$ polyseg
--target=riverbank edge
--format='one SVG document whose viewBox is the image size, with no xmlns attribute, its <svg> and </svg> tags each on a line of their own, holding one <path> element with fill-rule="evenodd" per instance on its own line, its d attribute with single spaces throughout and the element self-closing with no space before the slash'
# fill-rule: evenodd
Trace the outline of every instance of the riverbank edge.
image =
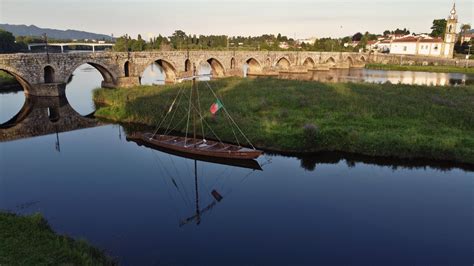
<svg viewBox="0 0 474 266">
<path fill-rule="evenodd" d="M 407 71 L 423 72 L 446 73 L 455 73 L 470 74 L 474 74 L 474 68 L 457 67 L 451 66 L 433 66 L 411 65 L 405 65 L 383 64 L 370 63 L 365 66 L 366 69 L 381 70 Z"/>
<path fill-rule="evenodd" d="M 323 152 L 339 152 L 386 158 L 397 158 L 405 160 L 428 160 L 457 163 L 461 164 L 474 165 L 474 159 L 473 150 L 468 146 L 464 145 L 462 150 L 458 150 L 454 147 L 447 150 L 434 146 L 426 146 L 432 136 L 427 136 L 428 138 L 422 143 L 415 145 L 405 143 L 404 146 L 393 148 L 397 141 L 391 140 L 369 139 L 364 141 L 363 145 L 371 145 L 370 149 L 364 148 L 356 143 L 349 143 L 349 146 L 343 145 L 338 145 L 334 148 L 325 144 L 317 145 L 309 150 L 307 145 L 299 149 L 293 149 L 280 145 L 273 145 L 277 142 L 262 141 L 253 144 L 261 150 L 285 154 L 298 154 L 302 155 Z M 135 95 L 136 92 L 141 93 L 145 89 L 147 105 L 157 106 L 155 100 L 150 101 L 149 97 L 157 96 L 166 88 L 161 86 L 159 90 L 152 86 L 137 86 L 135 89 L 127 88 L 115 90 L 99 89 L 94 92 L 94 100 L 98 108 L 95 114 L 96 117 L 114 122 L 139 124 L 152 127 L 157 126 L 152 123 L 148 123 L 157 110 L 149 111 L 149 107 L 141 108 L 139 113 L 134 112 L 133 115 L 125 114 L 126 105 L 137 106 L 133 100 L 135 96 L 143 100 L 143 94 L 139 96 Z M 320 83 L 304 81 L 302 85 L 300 81 L 284 81 L 267 78 L 268 82 L 286 82 L 283 86 L 297 82 L 298 86 L 308 84 L 312 86 L 328 86 Z M 418 88 L 420 92 L 425 93 L 429 87 L 423 86 L 390 85 L 389 89 L 400 89 L 411 90 L 414 88 Z M 472 137 L 469 133 L 469 130 L 465 129 L 462 137 L 466 138 L 464 142 L 472 143 Z M 371 90 L 378 85 L 370 84 L 352 84 L 360 87 Z M 473 87 L 469 86 L 464 89 L 472 97 L 472 92 Z M 242 81 L 246 79 L 229 78 L 230 82 L 237 81 Z M 286 136 L 294 136 L 293 132 L 285 132 Z M 231 143 L 230 138 L 221 138 L 225 141 Z M 434 90 L 445 91 L 445 88 L 435 88 Z M 225 79 L 220 79 L 217 82 L 223 81 L 225 86 Z M 371 144 L 370 141 L 376 141 L 376 143 Z M 167 88 L 173 88 L 171 84 Z M 160 95 L 159 98 L 167 98 Z M 243 81 L 247 83 L 252 81 Z M 333 86 L 330 90 L 334 90 Z M 468 120 L 472 118 L 467 117 Z"/>
<path fill-rule="evenodd" d="M 423 157 L 408 157 L 385 156 L 379 155 L 377 156 L 360 153 L 351 152 L 336 150 L 299 151 L 295 150 L 282 150 L 282 149 L 262 147 L 258 146 L 257 149 L 264 151 L 264 154 L 298 158 L 299 159 L 306 157 L 312 156 L 320 158 L 325 157 L 323 158 L 331 157 L 331 161 L 334 161 L 334 157 L 337 157 L 336 161 L 339 161 L 343 159 L 357 162 L 394 167 L 398 166 L 410 168 L 413 167 L 429 167 L 442 170 L 449 170 L 455 168 L 461 169 L 467 171 L 474 172 L 474 163 L 469 163 L 450 160 L 435 159 Z M 118 124 L 124 128 L 126 134 L 128 133 L 127 129 L 134 128 L 131 132 L 140 131 L 152 131 L 156 129 L 151 126 L 146 124 L 131 122 L 123 122 L 106 118 L 104 117 L 97 116 L 95 117 L 106 124 Z M 238 145 L 236 142 L 228 141 L 223 141 L 229 144 Z M 181 135 L 181 132 L 171 132 L 172 134 Z M 217 139 L 209 138 L 205 139 L 217 141 Z M 324 163 L 326 160 L 322 160 Z"/>
<path fill-rule="evenodd" d="M 117 262 L 107 255 L 103 251 L 91 246 L 84 240 L 76 240 L 68 236 L 56 234 L 41 214 L 36 214 L 24 216 L 0 210 L 0 265 L 38 265 L 43 264 L 70 265 L 117 265 Z"/>
</svg>

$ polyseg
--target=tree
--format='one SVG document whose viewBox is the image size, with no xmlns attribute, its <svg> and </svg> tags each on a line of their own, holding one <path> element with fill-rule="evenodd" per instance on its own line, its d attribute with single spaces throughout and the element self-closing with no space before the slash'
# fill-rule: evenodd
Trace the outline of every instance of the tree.
<svg viewBox="0 0 474 266">
<path fill-rule="evenodd" d="M 113 46 L 113 50 L 116 51 L 121 52 L 125 52 L 129 50 L 130 45 L 130 41 L 128 35 L 124 35 L 116 39 L 115 45 Z"/>
<path fill-rule="evenodd" d="M 469 24 L 462 24 L 461 27 L 461 34 L 462 32 L 461 37 L 462 35 L 461 40 L 463 40 L 463 38 L 471 28 L 471 25 Z"/>
<path fill-rule="evenodd" d="M 182 47 L 186 42 L 187 36 L 185 32 L 181 30 L 177 30 L 172 34 L 173 35 L 169 37 L 172 45 L 174 49 L 180 49 L 184 47 Z"/>
<path fill-rule="evenodd" d="M 0 53 L 11 52 L 17 51 L 16 50 L 15 38 L 11 32 L 5 31 L 1 29 L 0 30 Z"/>
<path fill-rule="evenodd" d="M 391 31 L 389 30 L 385 30 L 383 33 L 384 36 L 387 36 L 391 34 Z"/>
<path fill-rule="evenodd" d="M 433 24 L 431 28 L 432 32 L 431 32 L 430 36 L 435 37 L 444 37 L 445 32 L 447 23 L 446 19 L 435 19 L 434 21 L 433 19 Z"/>
<path fill-rule="evenodd" d="M 361 40 L 363 36 L 362 33 L 358 32 L 359 33 L 354 34 L 352 38 L 352 41 L 359 41 Z"/>
</svg>

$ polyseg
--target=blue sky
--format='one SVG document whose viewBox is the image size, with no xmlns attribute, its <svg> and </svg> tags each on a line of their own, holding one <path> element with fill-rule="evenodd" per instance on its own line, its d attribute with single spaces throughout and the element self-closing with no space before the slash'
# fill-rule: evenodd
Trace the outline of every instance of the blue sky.
<svg viewBox="0 0 474 266">
<path fill-rule="evenodd" d="M 203 0 L 199 1 L 183 0 L 141 0 L 135 1 L 113 0 L 0 0 L 0 22 L 12 24 L 32 24 L 42 27 L 62 29 L 75 29 L 118 36 L 128 33 L 135 37 L 139 32 L 145 37 L 160 34 L 168 36 L 177 28 L 193 34 L 259 35 L 265 33 L 281 33 L 286 36 L 301 38 L 351 35 L 358 31 L 367 31 L 381 33 L 384 29 L 407 28 L 414 32 L 429 32 L 433 18 L 446 18 L 454 2 L 443 0 L 375 0 L 371 1 L 365 0 L 350 1 L 346 0 L 241 0 Z M 460 23 L 473 23 L 473 0 L 456 1 Z"/>
</svg>

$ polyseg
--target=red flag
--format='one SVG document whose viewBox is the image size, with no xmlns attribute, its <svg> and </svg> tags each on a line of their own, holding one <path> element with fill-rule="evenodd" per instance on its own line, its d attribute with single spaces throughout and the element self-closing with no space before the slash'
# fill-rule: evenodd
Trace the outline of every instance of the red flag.
<svg viewBox="0 0 474 266">
<path fill-rule="evenodd" d="M 211 114 L 216 114 L 219 109 L 223 106 L 221 102 L 219 101 L 221 100 L 218 100 L 210 106 L 210 110 Z"/>
</svg>

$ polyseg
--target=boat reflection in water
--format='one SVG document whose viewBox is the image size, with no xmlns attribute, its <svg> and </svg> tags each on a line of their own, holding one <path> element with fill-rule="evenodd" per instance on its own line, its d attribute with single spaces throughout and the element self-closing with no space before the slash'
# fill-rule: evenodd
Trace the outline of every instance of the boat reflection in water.
<svg viewBox="0 0 474 266">
<path fill-rule="evenodd" d="M 181 152 L 174 149 L 167 149 L 163 147 L 153 145 L 149 142 L 143 141 L 138 138 L 130 138 L 129 135 L 133 135 L 133 133 L 127 133 L 127 141 L 135 142 L 138 145 L 147 147 L 153 150 L 157 150 L 165 153 L 174 155 L 176 156 L 193 160 L 194 167 L 193 171 L 194 179 L 194 186 L 195 202 L 194 213 L 190 216 L 179 221 L 179 225 L 180 227 L 190 223 L 195 222 L 198 226 L 201 222 L 201 216 L 215 207 L 224 197 L 218 189 L 213 189 L 210 193 L 211 197 L 211 201 L 202 208 L 200 206 L 200 198 L 198 176 L 198 161 L 229 166 L 261 171 L 262 169 L 259 163 L 255 160 L 247 159 L 248 160 L 212 157 L 187 153 L 188 152 Z M 173 179 L 172 180 L 173 185 L 179 190 L 177 182 Z"/>
</svg>

